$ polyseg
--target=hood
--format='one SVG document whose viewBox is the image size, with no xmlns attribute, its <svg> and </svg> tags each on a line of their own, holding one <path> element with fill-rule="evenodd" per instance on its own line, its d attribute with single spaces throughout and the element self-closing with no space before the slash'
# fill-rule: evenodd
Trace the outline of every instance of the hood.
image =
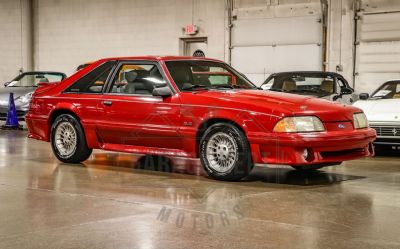
<svg viewBox="0 0 400 249">
<path fill-rule="evenodd" d="M 400 109 L 398 108 L 400 105 L 400 99 L 377 99 L 373 100 L 360 100 L 353 104 L 364 111 L 367 117 L 370 122 L 400 122 Z"/>
<path fill-rule="evenodd" d="M 318 116 L 321 120 L 329 122 L 332 121 L 338 121 L 353 120 L 353 114 L 362 110 L 354 107 L 333 102 L 323 99 L 313 97 L 269 91 L 255 90 L 240 90 L 214 91 L 199 91 L 191 93 L 182 93 L 182 103 L 204 105 L 206 102 L 208 106 L 238 109 L 281 116 L 311 115 Z"/>
<path fill-rule="evenodd" d="M 6 87 L 4 88 L 0 88 L 0 105 L 3 105 L 4 103 L 8 106 L 9 96 L 11 92 L 14 94 L 14 99 L 21 96 L 31 92 L 34 92 L 36 89 L 36 87 Z"/>
</svg>

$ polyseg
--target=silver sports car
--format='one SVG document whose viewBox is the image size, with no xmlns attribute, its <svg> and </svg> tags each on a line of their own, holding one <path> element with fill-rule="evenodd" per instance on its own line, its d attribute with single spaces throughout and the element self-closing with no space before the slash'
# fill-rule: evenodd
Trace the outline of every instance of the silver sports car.
<svg viewBox="0 0 400 249">
<path fill-rule="evenodd" d="M 11 91 L 14 95 L 14 99 L 17 111 L 18 119 L 23 120 L 25 115 L 28 110 L 31 97 L 36 88 L 41 84 L 43 84 L 62 81 L 67 76 L 63 73 L 57 72 L 48 72 L 36 71 L 34 72 L 26 72 L 21 74 L 11 81 L 4 84 L 5 88 L 0 88 L 0 120 L 5 120 L 7 116 L 9 97 Z"/>
<path fill-rule="evenodd" d="M 282 92 L 316 97 L 338 102 L 345 104 L 351 104 L 358 99 L 358 95 L 356 95 L 345 78 L 340 74 L 332 72 L 310 71 L 300 71 L 296 72 L 286 72 L 271 74 L 261 86 L 263 90 L 277 91 Z"/>
</svg>

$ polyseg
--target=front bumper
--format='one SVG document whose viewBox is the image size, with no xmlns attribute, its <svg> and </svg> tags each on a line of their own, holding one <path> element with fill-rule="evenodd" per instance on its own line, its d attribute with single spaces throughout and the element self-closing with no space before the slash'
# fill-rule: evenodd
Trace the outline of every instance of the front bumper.
<svg viewBox="0 0 400 249">
<path fill-rule="evenodd" d="M 377 137 L 377 138 L 374 142 L 375 145 L 387 145 L 396 146 L 400 146 L 400 138 L 393 138 L 381 137 Z"/>
<path fill-rule="evenodd" d="M 259 134 L 249 134 L 249 139 L 253 155 L 252 154 L 254 163 L 269 164 L 283 164 L 295 166 L 301 166 L 323 164 L 338 163 L 344 161 L 351 160 L 374 155 L 374 151 L 372 143 L 376 138 L 376 133 L 374 129 L 369 128 L 359 130 L 345 131 L 305 133 L 272 133 L 267 136 Z M 305 159 L 304 153 L 306 149 L 308 155 Z"/>
<path fill-rule="evenodd" d="M 375 129 L 377 133 L 377 138 L 374 142 L 374 144 L 379 145 L 392 145 L 396 146 L 400 145 L 400 123 L 398 122 L 390 122 L 386 123 L 371 123 L 371 128 Z"/>
</svg>

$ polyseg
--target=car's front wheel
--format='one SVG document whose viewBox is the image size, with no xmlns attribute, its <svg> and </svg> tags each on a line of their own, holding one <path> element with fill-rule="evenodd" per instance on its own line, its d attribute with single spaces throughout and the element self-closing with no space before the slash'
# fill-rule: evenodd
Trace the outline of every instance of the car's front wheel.
<svg viewBox="0 0 400 249">
<path fill-rule="evenodd" d="M 79 163 L 88 159 L 92 152 L 92 149 L 88 148 L 86 141 L 85 135 L 82 127 L 79 121 L 73 116 L 69 114 L 62 114 L 56 118 L 52 126 L 51 131 L 51 143 L 53 151 L 56 157 L 61 161 L 65 163 Z"/>
<path fill-rule="evenodd" d="M 233 125 L 225 123 L 218 123 L 209 127 L 204 134 L 200 142 L 200 159 L 202 164 L 208 175 L 215 179 L 229 181 L 236 181 L 241 179 L 248 175 L 253 167 L 250 147 L 246 137 L 240 129 Z"/>
</svg>

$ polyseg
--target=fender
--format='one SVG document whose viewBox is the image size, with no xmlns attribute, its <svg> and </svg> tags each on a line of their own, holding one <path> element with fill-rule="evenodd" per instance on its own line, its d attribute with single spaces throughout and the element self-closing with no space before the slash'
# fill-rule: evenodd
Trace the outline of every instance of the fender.
<svg viewBox="0 0 400 249">
<path fill-rule="evenodd" d="M 243 118 L 245 117 L 249 117 L 251 116 L 249 112 L 245 111 L 239 114 L 233 110 L 222 108 L 216 107 L 211 109 L 206 107 L 203 107 L 208 111 L 205 111 L 203 116 L 198 116 L 194 113 L 188 112 L 183 111 L 182 116 L 183 125 L 180 130 L 183 137 L 182 143 L 183 143 L 184 150 L 188 152 L 191 156 L 197 158 L 198 156 L 198 145 L 199 139 L 207 126 L 213 122 L 224 121 L 234 124 L 242 130 L 247 137 L 248 129 L 248 122 L 251 122 L 251 118 Z"/>
<path fill-rule="evenodd" d="M 79 120 L 83 128 L 87 142 L 89 148 L 100 148 L 100 142 L 97 135 L 96 128 L 96 124 L 92 123 L 86 123 L 84 119 L 82 119 L 82 114 L 80 108 L 78 108 L 75 104 L 64 102 L 58 102 L 51 110 L 49 114 L 49 124 L 48 125 L 49 129 L 48 137 L 50 138 L 51 123 L 53 120 L 53 115 L 57 114 L 57 112 L 68 112 L 75 115 Z"/>
</svg>

